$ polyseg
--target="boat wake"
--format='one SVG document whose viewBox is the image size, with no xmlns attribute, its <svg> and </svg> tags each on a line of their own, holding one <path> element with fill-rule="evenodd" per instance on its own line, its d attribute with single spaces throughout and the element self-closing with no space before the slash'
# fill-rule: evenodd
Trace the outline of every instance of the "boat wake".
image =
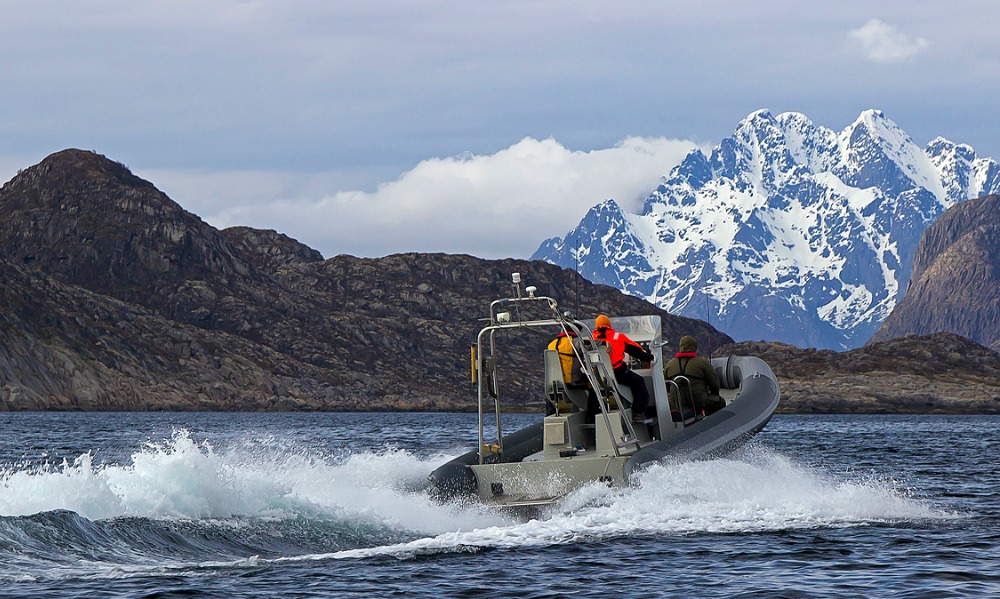
<svg viewBox="0 0 1000 599">
<path fill-rule="evenodd" d="M 654 465 L 642 473 L 636 486 L 628 488 L 610 488 L 597 482 L 576 490 L 541 518 L 504 525 L 454 531 L 395 545 L 349 549 L 308 559 L 345 559 L 387 555 L 403 558 L 421 554 L 491 548 L 516 548 L 584 542 L 597 542 L 622 537 L 680 535 L 704 533 L 735 534 L 821 528 L 831 528 L 957 518 L 961 516 L 915 497 L 915 493 L 895 481 L 870 475 L 837 477 L 803 467 L 779 454 L 757 447 L 747 447 L 731 458 L 707 461 Z"/>
<path fill-rule="evenodd" d="M 651 466 L 632 488 L 612 488 L 596 483 L 576 490 L 540 517 L 526 521 L 475 503 L 436 504 L 426 490 L 426 474 L 452 455 L 419 456 L 400 450 L 333 455 L 281 439 L 246 439 L 221 450 L 180 430 L 169 440 L 140 447 L 125 463 L 104 463 L 88 452 L 72 462 L 7 467 L 0 476 L 0 581 L 143 575 L 211 567 L 240 567 L 295 560 L 334 560 L 389 556 L 401 559 L 419 555 L 594 542 L 623 537 L 755 532 L 824 527 L 839 527 L 957 517 L 889 479 L 846 473 L 835 475 L 796 463 L 783 455 L 750 445 L 728 459 Z"/>
</svg>

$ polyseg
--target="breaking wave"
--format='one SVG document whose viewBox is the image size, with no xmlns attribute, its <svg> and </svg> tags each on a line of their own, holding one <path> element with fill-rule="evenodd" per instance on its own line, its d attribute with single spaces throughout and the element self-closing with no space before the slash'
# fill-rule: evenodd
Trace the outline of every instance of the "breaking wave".
<svg viewBox="0 0 1000 599">
<path fill-rule="evenodd" d="M 248 438 L 220 450 L 179 430 L 170 439 L 141 447 L 124 463 L 100 463 L 91 452 L 58 464 L 11 466 L 0 472 L 0 565 L 0 581 L 49 579 L 71 576 L 122 576 L 163 570 L 254 565 L 264 561 L 361 559 L 373 556 L 409 557 L 417 555 L 593 542 L 622 537 L 756 532 L 806 528 L 862 526 L 874 523 L 958 517 L 921 499 L 892 480 L 849 473 L 833 474 L 800 464 L 767 449 L 750 447 L 728 459 L 655 465 L 642 473 L 635 486 L 615 489 L 597 483 L 577 490 L 539 517 L 525 520 L 472 502 L 437 503 L 426 493 L 426 475 L 451 456 L 420 457 L 403 450 L 330 454 L 276 438 Z"/>
</svg>

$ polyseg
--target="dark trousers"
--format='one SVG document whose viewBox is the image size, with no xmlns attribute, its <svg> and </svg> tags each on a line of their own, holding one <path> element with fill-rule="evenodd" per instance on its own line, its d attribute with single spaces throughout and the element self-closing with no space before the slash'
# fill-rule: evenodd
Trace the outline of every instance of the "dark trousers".
<svg viewBox="0 0 1000 599">
<path fill-rule="evenodd" d="M 632 393 L 633 398 L 632 407 L 633 414 L 645 414 L 648 406 L 648 401 L 649 397 L 645 382 L 642 376 L 623 366 L 614 370 L 615 378 L 617 382 L 628 386 Z"/>
</svg>

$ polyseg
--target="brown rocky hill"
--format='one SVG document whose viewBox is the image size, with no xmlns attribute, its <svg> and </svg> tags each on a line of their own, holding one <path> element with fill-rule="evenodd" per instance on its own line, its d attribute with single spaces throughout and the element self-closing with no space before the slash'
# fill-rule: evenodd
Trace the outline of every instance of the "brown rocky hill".
<svg viewBox="0 0 1000 599">
<path fill-rule="evenodd" d="M 124 166 L 91 152 L 65 149 L 20 173 L 0 190 L 0 258 L 46 273 L 61 282 L 81 286 L 94 292 L 150 308 L 168 319 L 205 328 L 252 331 L 261 323 L 274 322 L 279 315 L 295 308 L 282 303 L 271 280 L 257 271 L 251 259 L 258 254 L 245 255 L 220 232 L 182 208 L 148 182 L 135 176 Z"/>
<path fill-rule="evenodd" d="M 1000 351 L 1000 196 L 993 195 L 957 204 L 944 213 L 923 235 L 916 250 L 910 284 L 904 296 L 869 342 L 875 342 L 912 334 L 923 335 L 940 331 L 954 332 Z"/>
<path fill-rule="evenodd" d="M 469 256 L 406 254 L 371 260 L 342 255 L 324 261 L 319 253 L 279 233 L 241 227 L 219 231 L 179 206 L 150 183 L 132 175 L 124 166 L 91 152 L 66 149 L 23 171 L 0 189 L 0 263 L 4 286 L 0 316 L 0 409 L 469 409 L 473 396 L 468 380 L 468 351 L 491 299 L 510 295 L 510 272 L 521 272 L 525 281 L 586 317 L 604 311 L 614 315 L 660 313 L 668 339 L 692 333 L 712 347 L 732 340 L 703 322 L 671 316 L 641 300 L 584 280 L 575 273 L 546 263 L 517 260 L 486 261 Z M 526 339 L 516 343 L 503 374 L 533 368 L 547 339 Z M 536 382 L 509 375 L 504 391 L 513 402 L 537 401 Z"/>
<path fill-rule="evenodd" d="M 221 231 L 222 235 L 234 245 L 259 271 L 276 275 L 282 268 L 305 263 L 322 262 L 324 258 L 321 253 L 284 235 L 271 230 L 260 230 L 247 227 L 231 227 Z"/>
<path fill-rule="evenodd" d="M 326 371 L 237 336 L 170 321 L 147 309 L 57 281 L 46 274 L 0 260 L 0 404 L 0 411 L 47 410 L 110 410 L 119 411 L 244 409 L 248 410 L 341 409 L 364 407 L 359 398 L 345 397 L 336 391 L 346 383 Z"/>
<path fill-rule="evenodd" d="M 952 333 L 936 333 L 928 336 L 912 336 L 872 343 L 864 347 L 845 352 L 799 348 L 779 343 L 757 342 L 742 342 L 721 347 L 715 355 L 757 355 L 766 361 L 778 378 L 781 389 L 780 412 L 813 413 L 1000 413 L 1000 354 L 971 340 Z"/>
</svg>

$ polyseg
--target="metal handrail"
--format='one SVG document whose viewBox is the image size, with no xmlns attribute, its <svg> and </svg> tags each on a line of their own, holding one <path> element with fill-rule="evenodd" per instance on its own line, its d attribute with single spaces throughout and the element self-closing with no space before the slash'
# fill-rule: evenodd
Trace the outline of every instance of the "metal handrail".
<svg viewBox="0 0 1000 599">
<path fill-rule="evenodd" d="M 565 332 L 568 325 L 579 334 L 580 327 L 575 326 L 558 313 L 557 302 L 552 298 L 541 296 L 520 297 L 515 298 L 506 298 L 493 301 L 490 306 L 489 324 L 481 330 L 477 338 L 476 348 L 478 400 L 479 463 L 483 464 L 486 458 L 484 420 L 484 389 L 488 392 L 490 383 L 492 383 L 496 432 L 496 443 L 490 445 L 490 453 L 502 456 L 503 448 L 499 382 L 497 378 L 495 365 L 496 345 L 496 333 L 504 329 L 552 325 L 560 324 Z M 524 321 L 520 320 L 502 320 L 499 316 L 499 307 L 509 303 L 540 302 L 547 302 L 549 309 L 553 312 L 554 318 L 548 319 Z M 482 351 L 485 339 L 488 333 L 489 349 L 488 353 Z"/>
<path fill-rule="evenodd" d="M 495 370 L 496 332 L 506 329 L 551 326 L 559 326 L 567 335 L 571 332 L 582 340 L 592 339 L 593 331 L 584 323 L 559 313 L 557 302 L 552 298 L 544 296 L 535 296 L 529 287 L 529 297 L 521 297 L 521 289 L 517 288 L 518 297 L 494 300 L 490 305 L 489 324 L 480 331 L 476 346 L 476 368 L 478 375 L 479 461 L 483 465 L 486 455 L 484 420 L 484 385 L 492 382 L 496 428 L 496 443 L 490 445 L 490 453 L 503 456 L 503 442 L 501 422 L 499 384 Z M 588 368 L 581 369 L 590 386 L 598 395 L 598 403 L 608 431 L 612 431 L 609 402 L 610 397 L 600 391 L 605 389 L 614 396 L 619 405 L 626 434 L 620 438 L 613 438 L 614 454 L 620 456 L 620 450 L 633 444 L 638 450 L 640 443 L 631 419 L 626 417 L 625 404 L 613 372 L 607 372 L 607 365 L 598 358 L 593 364 L 586 359 L 588 355 L 601 349 L 586 350 L 579 344 L 573 343 L 572 347 L 575 359 Z M 530 302 L 546 302 L 553 318 L 547 319 L 521 320 L 519 305 Z M 600 384 L 596 366 L 599 366 L 608 385 Z M 512 305 L 516 315 L 499 311 L 508 305 Z M 488 355 L 482 350 L 488 332 L 489 350 Z M 485 365 L 488 360 L 492 367 L 485 373 Z"/>
<path fill-rule="evenodd" d="M 697 418 L 697 407 L 694 401 L 692 388 L 690 379 L 683 375 L 678 375 L 665 381 L 668 393 L 668 400 L 671 386 L 676 390 L 677 407 L 681 417 L 681 422 L 686 424 L 689 420 L 684 417 L 682 399 L 681 389 L 677 381 L 683 381 L 686 385 L 690 405 L 695 419 Z"/>
<path fill-rule="evenodd" d="M 595 390 L 604 390 L 613 394 L 620 409 L 621 418 L 627 433 L 620 441 L 614 437 L 614 448 L 616 457 L 621 455 L 619 450 L 634 444 L 638 450 L 639 442 L 631 418 L 626 418 L 624 399 L 619 391 L 613 370 L 609 373 L 605 361 L 600 358 L 600 348 L 586 352 L 590 358 L 588 373 L 588 377 Z M 599 404 L 609 434 L 612 430 L 608 399 L 603 392 L 598 394 Z M 598 367 L 602 373 L 600 377 L 597 373 Z M 606 383 L 599 383 L 603 379 Z"/>
</svg>

